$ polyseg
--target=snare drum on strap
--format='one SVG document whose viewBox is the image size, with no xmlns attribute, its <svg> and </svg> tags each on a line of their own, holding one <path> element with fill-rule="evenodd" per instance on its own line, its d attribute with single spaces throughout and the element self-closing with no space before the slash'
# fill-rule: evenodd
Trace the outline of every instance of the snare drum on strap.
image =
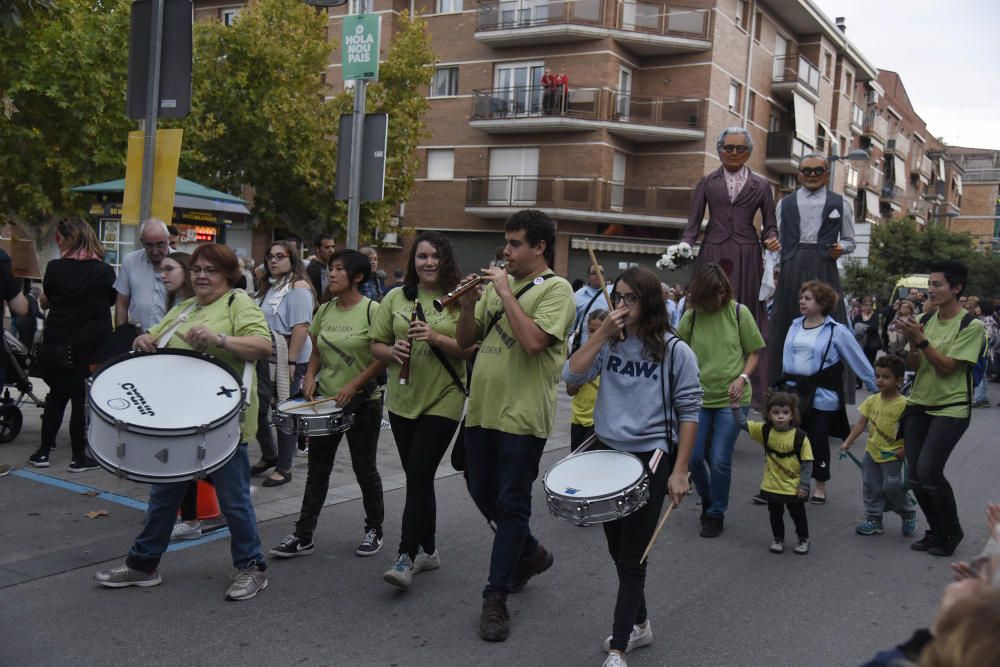
<svg viewBox="0 0 1000 667">
<path fill-rule="evenodd" d="M 339 433 L 349 430 L 353 423 L 353 415 L 344 413 L 334 400 L 318 397 L 313 401 L 307 401 L 303 398 L 288 399 L 278 404 L 274 413 L 274 423 L 279 431 L 288 435 L 307 436 L 319 436 Z"/>
<path fill-rule="evenodd" d="M 546 474 L 543 481 L 548 507 L 553 515 L 580 526 L 612 521 L 628 515 L 638 510 L 649 500 L 649 479 L 646 467 L 640 459 L 626 452 L 598 450 L 574 454 L 556 463 Z"/>
<path fill-rule="evenodd" d="M 110 471 L 139 482 L 156 483 L 177 482 L 199 478 L 224 466 L 233 456 L 241 439 L 245 391 L 239 378 L 229 367 L 212 357 L 191 351 L 163 349 L 155 353 L 134 352 L 111 360 L 89 381 L 87 414 L 89 447 L 97 462 Z"/>
</svg>

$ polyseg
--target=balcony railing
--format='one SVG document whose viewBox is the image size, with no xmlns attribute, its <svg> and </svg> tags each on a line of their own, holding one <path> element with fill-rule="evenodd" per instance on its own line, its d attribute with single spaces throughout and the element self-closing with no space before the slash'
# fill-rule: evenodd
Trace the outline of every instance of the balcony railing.
<svg viewBox="0 0 1000 667">
<path fill-rule="evenodd" d="M 691 188 L 643 187 L 631 187 L 623 183 L 597 178 L 577 178 L 538 176 L 495 176 L 467 178 L 466 207 L 513 207 L 529 205 L 539 208 L 555 208 L 597 212 L 634 214 L 664 217 L 687 217 L 692 192 Z"/>
<path fill-rule="evenodd" d="M 818 68 L 803 56 L 799 55 L 778 56 L 774 60 L 773 83 L 801 83 L 814 93 L 818 95 L 820 74 Z"/>
<path fill-rule="evenodd" d="M 945 187 L 945 183 L 941 180 L 936 182 L 927 184 L 924 191 L 923 196 L 926 199 L 943 199 L 947 197 L 947 191 Z"/>
<path fill-rule="evenodd" d="M 851 114 L 852 112 L 851 120 L 851 124 L 859 128 L 863 128 L 864 124 L 864 112 L 863 108 L 855 103 L 852 103 Z"/>
<path fill-rule="evenodd" d="M 883 179 L 883 174 L 873 166 L 868 166 L 864 174 L 865 178 L 864 185 L 867 189 L 874 191 L 880 191 Z"/>
<path fill-rule="evenodd" d="M 707 10 L 673 6 L 660 3 L 631 0 L 616 2 L 609 0 L 574 0 L 540 3 L 536 3 L 529 0 L 480 0 L 478 9 L 477 32 L 566 24 L 585 25 L 693 39 L 707 39 L 710 33 L 709 26 L 711 11 Z"/>
<path fill-rule="evenodd" d="M 933 172 L 933 163 L 928 157 L 924 156 L 920 159 L 918 170 L 919 170 L 919 174 L 927 178 L 930 178 Z"/>
<path fill-rule="evenodd" d="M 539 86 L 527 86 L 484 90 L 475 90 L 472 111 L 472 120 L 512 119 L 545 116 L 597 121 L 607 121 L 683 129 L 703 129 L 705 121 L 705 100 L 675 98 L 660 96 L 642 96 L 604 88 L 588 87 L 571 87 L 564 93 L 561 88 L 549 89 Z"/>
<path fill-rule="evenodd" d="M 909 154 L 910 142 L 905 136 L 898 134 L 888 139 L 886 146 L 886 152 L 897 154 L 905 158 Z"/>
<path fill-rule="evenodd" d="M 865 120 L 863 128 L 865 134 L 874 136 L 885 141 L 888 133 L 888 123 L 886 119 L 880 115 L 874 109 L 867 112 L 865 116 Z"/>
<path fill-rule="evenodd" d="M 901 187 L 893 183 L 886 182 L 882 188 L 880 195 L 880 198 L 884 200 L 901 200 L 905 195 L 905 190 Z"/>
<path fill-rule="evenodd" d="M 809 147 L 796 137 L 793 132 L 768 133 L 766 159 L 791 159 L 798 160 L 811 151 Z"/>
<path fill-rule="evenodd" d="M 536 4 L 506 1 L 485 0 L 480 2 L 477 17 L 477 31 L 501 30 L 545 25 L 566 24 L 576 24 L 602 26 L 604 22 L 604 0 L 574 0 Z"/>
<path fill-rule="evenodd" d="M 658 35 L 665 35 L 694 39 L 707 39 L 709 34 L 709 23 L 711 10 L 706 10 L 666 5 L 661 3 L 627 0 L 614 4 L 615 10 L 613 28 L 641 32 Z"/>
</svg>

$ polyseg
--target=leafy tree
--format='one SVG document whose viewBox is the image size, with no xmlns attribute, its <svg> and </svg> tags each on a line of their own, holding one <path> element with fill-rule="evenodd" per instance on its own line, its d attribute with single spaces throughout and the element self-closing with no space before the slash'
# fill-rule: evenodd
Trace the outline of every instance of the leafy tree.
<svg viewBox="0 0 1000 667">
<path fill-rule="evenodd" d="M 936 225 L 927 227 L 924 231 L 920 231 L 912 217 L 906 217 L 872 226 L 871 263 L 893 277 L 915 273 L 926 273 L 929 263 L 950 259 L 967 262 L 973 255 L 972 237 L 967 233 L 957 233 Z"/>
<path fill-rule="evenodd" d="M 877 263 L 871 262 L 866 266 L 856 261 L 849 261 L 845 268 L 845 273 L 842 283 L 845 292 L 859 298 L 868 295 L 873 295 L 883 302 L 888 298 L 896 279 Z"/>
</svg>

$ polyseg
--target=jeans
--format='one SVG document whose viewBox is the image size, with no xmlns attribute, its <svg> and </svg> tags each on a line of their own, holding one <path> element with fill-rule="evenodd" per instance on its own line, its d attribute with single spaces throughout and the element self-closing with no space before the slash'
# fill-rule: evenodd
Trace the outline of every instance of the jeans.
<svg viewBox="0 0 1000 667">
<path fill-rule="evenodd" d="M 211 474 L 221 508 L 231 532 L 231 550 L 233 565 L 241 570 L 254 561 L 263 570 L 266 566 L 257 529 L 255 513 L 250 498 L 250 485 L 249 462 L 246 443 L 240 443 L 233 458 L 225 465 Z M 162 556 L 169 544 L 178 509 L 189 486 L 188 481 L 166 484 L 152 484 L 150 491 L 148 508 L 143 529 L 130 550 L 126 562 L 129 567 L 149 573 L 156 569 Z"/>
<path fill-rule="evenodd" d="M 277 431 L 277 446 L 275 442 L 274 430 L 272 432 L 271 416 L 272 408 L 270 400 L 266 401 L 261 400 L 259 404 L 257 441 L 260 445 L 262 458 L 269 460 L 276 460 L 276 469 L 286 473 L 291 470 L 293 458 L 297 447 L 297 435 Z M 301 387 L 301 382 L 308 364 L 297 364 L 294 375 L 291 379 L 290 395 L 295 395 Z M 258 382 L 260 382 L 260 376 L 258 372 Z"/>
<path fill-rule="evenodd" d="M 469 489 L 474 501 L 486 518 L 497 525 L 491 556 L 489 579 L 483 594 L 494 592 L 506 595 L 509 591 L 514 568 L 519 559 L 529 557 L 537 551 L 538 541 L 530 532 L 531 500 L 532 485 L 537 476 L 545 439 L 527 435 L 516 435 L 480 427 L 466 427 L 466 468 Z"/>
<path fill-rule="evenodd" d="M 943 474 L 948 459 L 970 422 L 970 418 L 959 418 L 914 414 L 907 417 L 904 423 L 905 454 L 910 476 L 910 485 L 933 533 L 940 538 L 954 536 L 961 530 L 954 493 L 950 484 Z"/>
<path fill-rule="evenodd" d="M 690 469 L 695 486 L 702 499 L 702 506 L 706 514 L 713 517 L 723 517 L 728 507 L 732 474 L 732 458 L 735 442 L 739 434 L 739 429 L 731 409 L 727 408 L 701 408 L 700 412 L 696 442 L 691 458 Z M 743 410 L 744 416 L 750 411 L 746 406 Z"/>
<path fill-rule="evenodd" d="M 864 505 L 866 517 L 874 519 L 881 519 L 884 511 L 893 511 L 904 517 L 915 514 L 910 505 L 903 483 L 903 464 L 901 460 L 895 459 L 881 463 L 875 462 L 867 451 L 863 460 L 862 472 Z"/>
<path fill-rule="evenodd" d="M 987 379 L 985 375 L 979 384 L 975 386 L 973 399 L 975 403 L 985 402 L 988 403 L 989 399 L 987 387 Z"/>
<path fill-rule="evenodd" d="M 355 412 L 353 425 L 346 433 L 354 473 L 362 493 L 363 506 L 365 510 L 365 531 L 374 530 L 381 536 L 384 517 L 384 504 L 382 482 L 377 469 L 377 449 L 381 423 L 382 399 L 363 402 Z M 310 441 L 306 484 L 299 518 L 295 525 L 295 535 L 304 542 L 311 542 L 319 516 L 326 499 L 337 450 L 344 433 L 322 436 L 311 436 Z"/>
<path fill-rule="evenodd" d="M 401 539 L 398 554 L 408 554 L 413 560 L 421 546 L 427 554 L 435 552 L 436 514 L 436 502 L 434 484 L 436 470 L 458 427 L 458 421 L 441 416 L 423 415 L 415 419 L 404 418 L 389 411 L 389 418 L 406 479 L 406 497 L 402 520 Z"/>
<path fill-rule="evenodd" d="M 808 412 L 806 417 L 803 421 L 802 427 L 806 432 L 810 442 L 814 458 L 813 472 L 812 477 L 818 481 L 827 481 L 831 478 L 830 469 L 830 456 L 829 435 L 832 424 L 838 412 L 821 410 L 814 408 Z"/>
</svg>

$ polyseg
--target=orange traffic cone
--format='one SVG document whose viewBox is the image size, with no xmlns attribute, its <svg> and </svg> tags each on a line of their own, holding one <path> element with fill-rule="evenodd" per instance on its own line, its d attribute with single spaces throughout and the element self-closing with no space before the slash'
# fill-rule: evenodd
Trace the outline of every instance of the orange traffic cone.
<svg viewBox="0 0 1000 667">
<path fill-rule="evenodd" d="M 204 480 L 198 480 L 197 501 L 197 514 L 199 520 L 208 520 L 217 518 L 222 515 L 214 485 L 210 484 Z"/>
</svg>

